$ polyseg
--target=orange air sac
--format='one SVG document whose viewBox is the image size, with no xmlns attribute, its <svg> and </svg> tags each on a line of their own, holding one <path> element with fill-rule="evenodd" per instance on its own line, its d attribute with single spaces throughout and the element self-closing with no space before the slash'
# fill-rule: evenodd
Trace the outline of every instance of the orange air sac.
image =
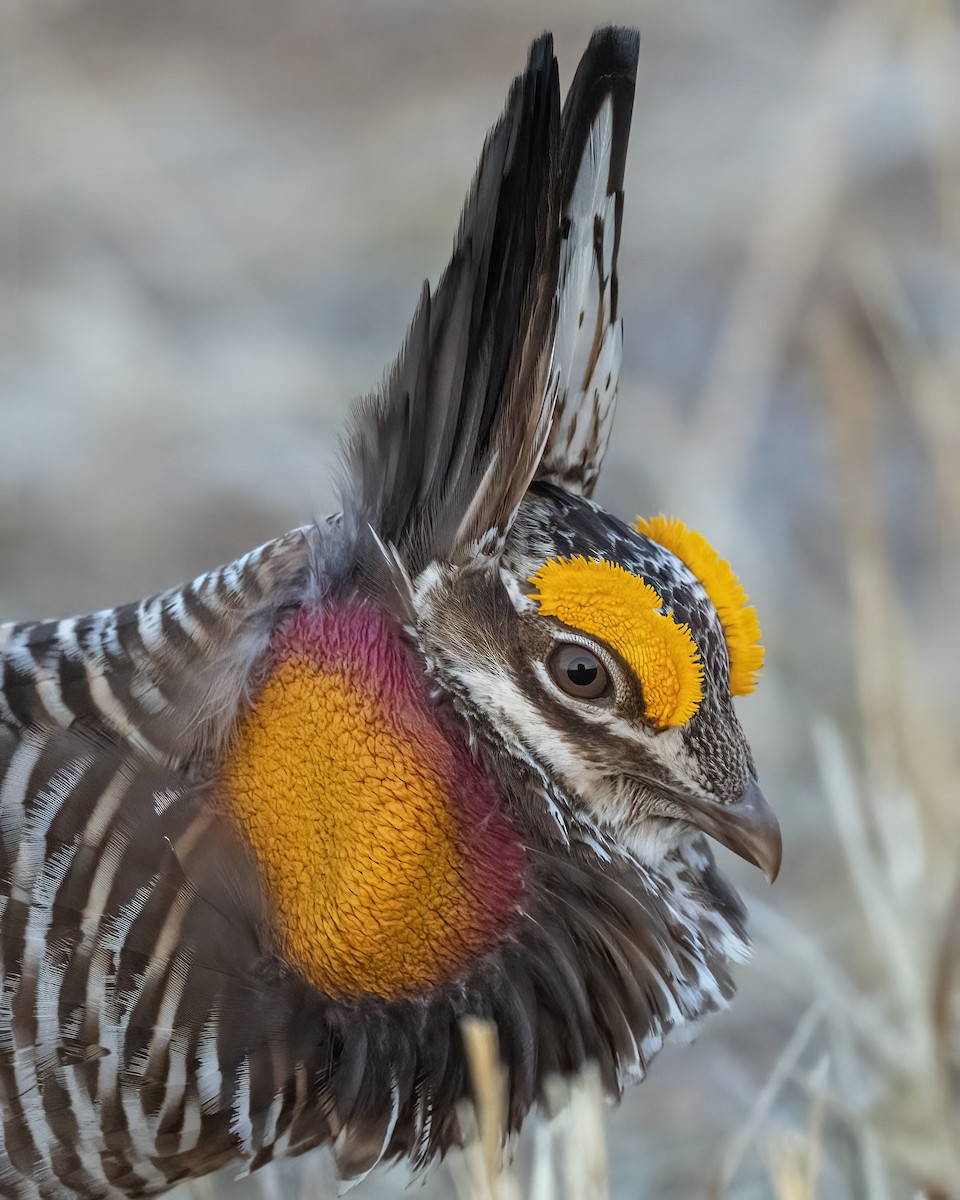
<svg viewBox="0 0 960 1200">
<path fill-rule="evenodd" d="M 269 673 L 241 727 L 223 781 L 230 810 L 253 847 L 276 918 L 280 951 L 312 984 L 330 995 L 402 996 L 436 985 L 465 967 L 504 931 L 520 900 L 524 855 L 491 779 L 472 755 L 458 726 L 429 700 L 421 661 L 394 624 L 373 607 L 358 601 L 340 601 L 320 608 L 296 610 L 282 625 L 271 643 Z"/>
</svg>

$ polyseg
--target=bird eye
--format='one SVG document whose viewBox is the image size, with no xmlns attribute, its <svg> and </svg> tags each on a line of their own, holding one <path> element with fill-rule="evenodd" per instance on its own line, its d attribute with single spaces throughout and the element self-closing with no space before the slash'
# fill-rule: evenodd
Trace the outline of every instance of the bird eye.
<svg viewBox="0 0 960 1200">
<path fill-rule="evenodd" d="M 597 699 L 606 692 L 608 684 L 608 675 L 605 667 L 592 652 L 577 644 L 568 643 L 560 646 L 553 655 L 550 664 L 551 671 L 556 682 L 565 693 L 576 698 L 585 699 Z"/>
</svg>

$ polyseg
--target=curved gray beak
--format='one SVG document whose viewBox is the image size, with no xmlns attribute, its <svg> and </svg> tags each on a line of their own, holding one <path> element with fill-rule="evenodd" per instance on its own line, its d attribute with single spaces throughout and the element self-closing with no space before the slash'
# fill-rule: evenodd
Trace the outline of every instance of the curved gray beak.
<svg viewBox="0 0 960 1200">
<path fill-rule="evenodd" d="M 782 854 L 782 838 L 777 818 L 755 780 L 750 778 L 739 799 L 732 803 L 725 804 L 696 797 L 685 797 L 684 806 L 693 810 L 690 819 L 692 824 L 742 858 L 761 869 L 772 884 L 780 869 Z"/>
</svg>

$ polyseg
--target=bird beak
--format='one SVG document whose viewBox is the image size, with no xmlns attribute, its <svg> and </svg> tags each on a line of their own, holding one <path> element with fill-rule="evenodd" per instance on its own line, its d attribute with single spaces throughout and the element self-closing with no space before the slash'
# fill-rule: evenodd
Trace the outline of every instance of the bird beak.
<svg viewBox="0 0 960 1200">
<path fill-rule="evenodd" d="M 750 777 L 741 795 L 735 802 L 726 804 L 697 797 L 685 797 L 684 806 L 694 810 L 691 823 L 742 858 L 761 869 L 771 883 L 776 879 L 781 865 L 782 849 L 781 833 L 776 816 L 754 779 Z"/>
</svg>

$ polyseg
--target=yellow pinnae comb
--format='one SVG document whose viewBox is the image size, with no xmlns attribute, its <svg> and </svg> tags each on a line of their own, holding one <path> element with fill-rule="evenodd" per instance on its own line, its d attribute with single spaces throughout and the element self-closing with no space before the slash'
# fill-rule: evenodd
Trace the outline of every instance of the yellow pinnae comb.
<svg viewBox="0 0 960 1200">
<path fill-rule="evenodd" d="M 696 713 L 702 698 L 702 667 L 695 642 L 688 627 L 662 611 L 664 602 L 654 587 L 618 564 L 591 558 L 549 559 L 530 580 L 538 589 L 537 601 L 542 614 L 556 617 L 567 625 L 608 642 L 630 666 L 642 685 L 647 718 L 661 729 L 685 724 Z"/>
<path fill-rule="evenodd" d="M 730 689 L 732 695 L 747 695 L 755 689 L 764 658 L 760 627 L 756 611 L 728 561 L 724 560 L 699 532 L 689 528 L 677 518 L 661 514 L 651 519 L 636 517 L 635 528 L 639 532 L 670 551 L 685 564 L 701 583 L 717 611 L 725 635 L 730 661 Z"/>
</svg>

